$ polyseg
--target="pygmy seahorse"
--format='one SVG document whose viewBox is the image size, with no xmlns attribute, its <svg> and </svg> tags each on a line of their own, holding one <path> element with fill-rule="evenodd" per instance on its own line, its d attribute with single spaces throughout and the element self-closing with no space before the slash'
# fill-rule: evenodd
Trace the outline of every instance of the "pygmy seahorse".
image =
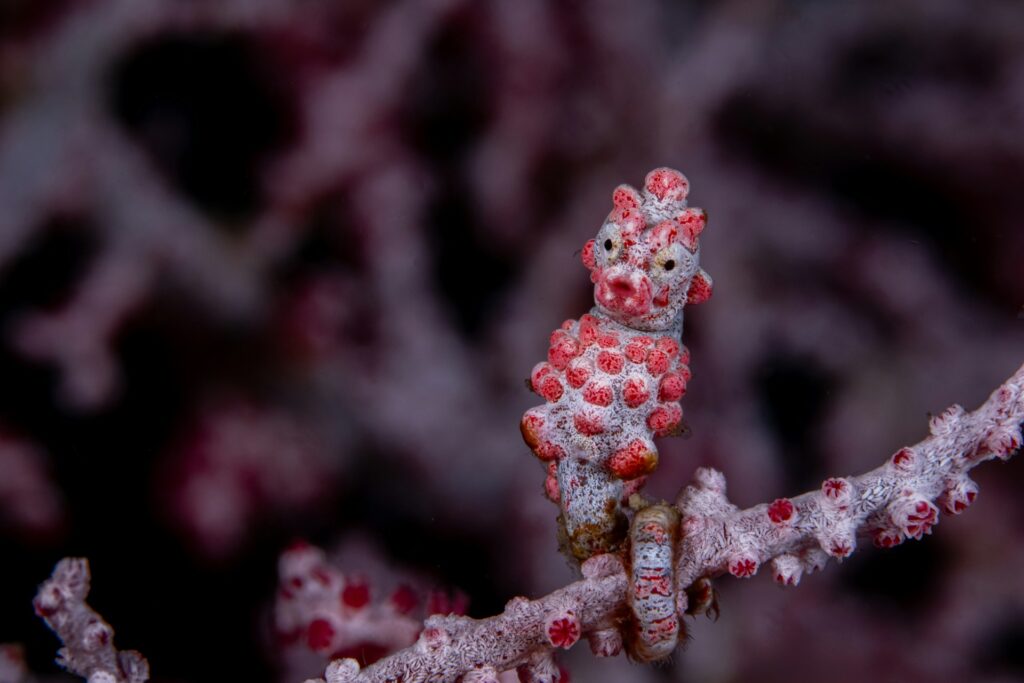
<svg viewBox="0 0 1024 683">
<path fill-rule="evenodd" d="M 563 550 L 578 561 L 621 548 L 628 526 L 622 505 L 657 465 L 658 453 L 652 437 L 677 433 L 683 416 L 679 402 L 690 378 L 688 350 L 680 344 L 684 305 L 704 302 L 711 294 L 712 280 L 699 265 L 699 237 L 706 224 L 705 211 L 687 207 L 688 181 L 679 171 L 660 167 L 647 174 L 642 192 L 624 184 L 613 190 L 613 208 L 594 239 L 584 245 L 581 256 L 594 284 L 594 308 L 578 320 L 567 320 L 551 334 L 547 360 L 534 367 L 529 384 L 547 403 L 527 410 L 520 422 L 524 440 L 549 469 L 545 489 L 549 498 L 560 505 L 560 531 Z"/>
</svg>

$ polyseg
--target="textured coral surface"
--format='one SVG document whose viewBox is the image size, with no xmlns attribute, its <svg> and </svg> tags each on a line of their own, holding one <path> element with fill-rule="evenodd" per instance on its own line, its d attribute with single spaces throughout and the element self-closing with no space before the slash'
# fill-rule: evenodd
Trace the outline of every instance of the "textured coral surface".
<svg viewBox="0 0 1024 683">
<path fill-rule="evenodd" d="M 1010 0 L 835 3 L 542 2 L 225 0 L 8 0 L 0 9 L 0 643 L 21 642 L 29 676 L 50 677 L 55 640 L 32 613 L 32 592 L 63 555 L 90 557 L 97 609 L 117 628 L 118 645 L 143 651 L 157 680 L 297 680 L 323 671 L 286 669 L 271 629 L 279 553 L 300 536 L 328 549 L 358 533 L 373 539 L 386 563 L 422 576 L 425 585 L 466 591 L 473 618 L 499 614 L 511 595 L 542 596 L 576 579 L 556 548 L 557 508 L 542 496 L 545 477 L 520 439 L 516 423 L 539 400 L 523 386 L 554 328 L 593 306 L 593 287 L 576 251 L 601 228 L 611 189 L 662 165 L 685 170 L 710 226 L 701 237 L 701 264 L 716 280 L 713 300 L 687 310 L 685 339 L 695 376 L 683 400 L 690 438 L 655 440 L 660 462 L 644 493 L 671 501 L 700 466 L 724 473 L 730 503 L 741 509 L 790 497 L 869 470 L 925 437 L 926 418 L 957 402 L 971 410 L 1020 365 L 1024 339 L 1024 233 L 1020 224 L 1019 179 L 1024 171 L 1024 8 Z M 592 655 L 579 644 L 559 659 L 580 681 L 1001 681 L 1024 677 L 1024 516 L 1022 460 L 976 469 L 979 494 L 964 515 L 943 519 L 932 535 L 885 551 L 866 547 L 784 592 L 771 578 L 795 579 L 797 564 L 736 557 L 735 574 L 757 573 L 750 581 L 716 580 L 721 618 L 687 620 L 689 646 L 657 669 Z M 924 533 L 933 513 L 909 499 L 895 511 L 904 536 Z M 783 501 L 761 513 L 765 525 L 791 519 Z M 590 643 L 610 654 L 620 645 L 605 628 Z M 574 622 L 566 616 L 555 632 L 571 641 Z M 948 502 L 968 502 L 972 489 L 960 486 Z"/>
</svg>

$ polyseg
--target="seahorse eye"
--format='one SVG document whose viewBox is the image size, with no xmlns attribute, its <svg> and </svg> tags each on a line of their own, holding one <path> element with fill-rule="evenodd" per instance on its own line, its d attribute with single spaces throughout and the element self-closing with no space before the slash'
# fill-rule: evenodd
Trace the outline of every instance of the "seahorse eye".
<svg viewBox="0 0 1024 683">
<path fill-rule="evenodd" d="M 613 241 L 609 238 L 604 241 L 603 245 L 606 251 L 611 251 L 613 248 Z"/>
<path fill-rule="evenodd" d="M 666 261 L 664 265 L 664 270 L 666 271 L 670 271 L 674 269 L 675 265 L 675 261 L 670 259 L 670 260 Z"/>
</svg>

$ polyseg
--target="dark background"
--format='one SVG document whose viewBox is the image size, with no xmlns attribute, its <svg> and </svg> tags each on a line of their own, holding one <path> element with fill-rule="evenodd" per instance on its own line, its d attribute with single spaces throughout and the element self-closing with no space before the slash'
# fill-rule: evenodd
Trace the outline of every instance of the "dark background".
<svg viewBox="0 0 1024 683">
<path fill-rule="evenodd" d="M 693 437 L 666 443 L 650 492 L 671 497 L 699 464 L 724 470 L 734 502 L 745 506 L 815 487 L 826 476 L 862 472 L 926 433 L 926 417 L 957 401 L 972 409 L 1024 361 L 1024 228 L 1020 216 L 1024 153 L 1024 10 L 1012 2 L 402 2 L 5 0 L 0 18 L 0 642 L 23 642 L 34 674 L 52 676 L 56 641 L 30 611 L 35 588 L 62 555 L 88 556 L 95 576 L 91 603 L 116 627 L 119 646 L 143 651 L 157 681 L 290 680 L 266 634 L 279 551 L 297 536 L 331 548 L 356 536 L 373 541 L 390 563 L 469 594 L 473 617 L 496 613 L 513 594 L 539 595 L 572 579 L 554 546 L 554 508 L 539 495 L 543 474 L 519 439 L 517 419 L 534 401 L 521 383 L 545 352 L 548 331 L 590 306 L 589 284 L 576 252 L 609 211 L 611 190 L 661 164 L 677 167 L 691 178 L 691 203 L 709 211 L 702 263 L 717 283 L 712 301 L 686 314 L 695 376 L 683 406 Z M 998 681 L 1024 677 L 1024 471 L 1013 461 L 979 469 L 980 499 L 965 517 L 943 521 L 934 537 L 885 552 L 868 549 L 785 592 L 761 575 L 749 582 L 721 579 L 722 618 L 695 624 L 692 644 L 667 666 L 642 668 L 574 653 L 569 665 L 576 680 L 959 680 Z"/>
</svg>

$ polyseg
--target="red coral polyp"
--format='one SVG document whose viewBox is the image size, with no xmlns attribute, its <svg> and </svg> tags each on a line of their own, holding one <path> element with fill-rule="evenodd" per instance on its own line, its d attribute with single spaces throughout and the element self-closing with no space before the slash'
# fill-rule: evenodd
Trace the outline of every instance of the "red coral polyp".
<svg viewBox="0 0 1024 683">
<path fill-rule="evenodd" d="M 754 558 L 748 557 L 739 557 L 729 561 L 728 571 L 734 576 L 738 578 L 749 578 L 756 574 L 758 567 L 758 563 Z"/>
<path fill-rule="evenodd" d="M 309 625 L 307 631 L 307 643 L 310 649 L 317 652 L 322 652 L 330 650 L 335 636 L 335 630 L 331 623 L 325 619 L 315 619 Z"/>
<path fill-rule="evenodd" d="M 571 647 L 579 640 L 580 634 L 580 624 L 576 618 L 569 616 L 564 616 L 554 620 L 547 627 L 546 634 L 549 641 L 552 646 L 559 648 L 567 649 Z"/>
<path fill-rule="evenodd" d="M 345 607 L 358 610 L 364 608 L 370 601 L 370 593 L 369 586 L 364 580 L 358 579 L 347 581 L 341 593 L 341 602 Z"/>
<path fill-rule="evenodd" d="M 775 524 L 782 524 L 792 520 L 795 513 L 795 509 L 791 501 L 787 499 L 777 499 L 770 504 L 767 509 L 768 516 L 771 522 Z"/>
</svg>

